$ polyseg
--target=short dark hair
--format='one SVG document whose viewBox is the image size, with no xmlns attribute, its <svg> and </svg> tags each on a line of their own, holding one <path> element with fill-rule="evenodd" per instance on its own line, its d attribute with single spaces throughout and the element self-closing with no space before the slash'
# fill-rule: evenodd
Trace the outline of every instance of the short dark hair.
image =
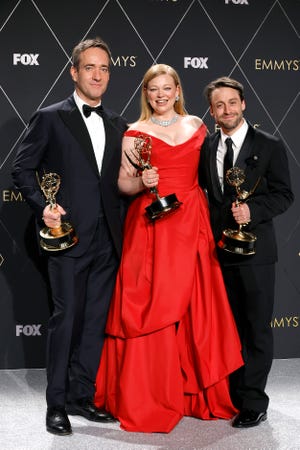
<svg viewBox="0 0 300 450">
<path fill-rule="evenodd" d="M 222 87 L 228 87 L 237 90 L 239 94 L 241 101 L 245 100 L 244 99 L 244 89 L 243 85 L 239 82 L 231 78 L 223 76 L 211 82 L 205 87 L 204 92 L 209 104 L 211 104 L 211 100 L 212 92 L 216 89 Z"/>
<path fill-rule="evenodd" d="M 87 39 L 83 41 L 80 41 L 74 48 L 72 52 L 72 64 L 77 70 L 79 69 L 80 57 L 81 53 L 86 50 L 90 48 L 99 48 L 103 50 L 107 53 L 109 60 L 109 66 L 111 62 L 111 52 L 107 43 L 103 41 L 100 37 L 97 37 L 92 39 Z"/>
</svg>

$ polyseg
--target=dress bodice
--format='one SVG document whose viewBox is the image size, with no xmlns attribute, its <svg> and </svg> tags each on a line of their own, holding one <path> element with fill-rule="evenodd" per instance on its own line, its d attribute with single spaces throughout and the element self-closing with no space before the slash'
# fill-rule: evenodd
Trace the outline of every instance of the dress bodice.
<svg viewBox="0 0 300 450">
<path fill-rule="evenodd" d="M 177 145 L 171 145 L 163 140 L 144 132 L 142 133 L 137 130 L 130 130 L 126 131 L 125 136 L 139 138 L 144 135 L 148 140 L 150 137 L 152 145 L 150 161 L 151 165 L 158 168 L 160 178 L 158 188 L 160 192 L 164 195 L 171 191 L 181 192 L 188 191 L 198 186 L 198 168 L 201 146 L 206 134 L 206 127 L 203 123 L 192 135 L 189 139 L 182 143 Z"/>
</svg>

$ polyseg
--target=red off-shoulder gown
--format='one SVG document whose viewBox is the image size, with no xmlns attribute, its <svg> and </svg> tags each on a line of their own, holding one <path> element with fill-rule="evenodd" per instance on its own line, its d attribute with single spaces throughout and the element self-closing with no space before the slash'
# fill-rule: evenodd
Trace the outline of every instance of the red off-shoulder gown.
<svg viewBox="0 0 300 450">
<path fill-rule="evenodd" d="M 174 193 L 182 204 L 176 212 L 162 219 L 152 222 L 145 217 L 145 209 L 153 200 L 153 195 L 146 191 L 135 199 L 129 208 L 125 225 L 123 254 L 109 313 L 106 330 L 107 334 L 97 377 L 95 401 L 98 406 L 104 407 L 119 420 L 123 429 L 138 432 L 170 432 L 184 415 L 202 419 L 231 418 L 236 412 L 229 398 L 228 375 L 243 364 L 239 339 L 224 287 L 221 271 L 216 256 L 215 245 L 209 222 L 209 212 L 205 195 L 198 185 L 198 167 L 201 145 L 206 134 L 206 128 L 203 124 L 186 142 L 173 146 L 152 136 L 151 164 L 158 167 L 160 175 L 158 189 L 161 197 Z M 139 131 L 127 131 L 126 136 L 139 136 Z"/>
</svg>

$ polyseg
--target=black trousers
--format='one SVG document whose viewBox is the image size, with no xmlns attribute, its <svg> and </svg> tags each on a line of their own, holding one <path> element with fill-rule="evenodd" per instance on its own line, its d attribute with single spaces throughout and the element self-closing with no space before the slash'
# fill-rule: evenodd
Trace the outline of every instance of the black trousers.
<svg viewBox="0 0 300 450">
<path fill-rule="evenodd" d="M 246 408 L 261 412 L 267 410 L 269 402 L 265 389 L 269 372 L 271 368 L 273 357 L 273 335 L 271 327 L 271 322 L 274 304 L 275 264 L 268 265 L 244 266 L 231 266 L 222 268 L 227 292 L 240 337 L 245 365 L 230 376 L 230 384 L 232 400 L 238 409 Z"/>
<path fill-rule="evenodd" d="M 64 405 L 66 401 L 70 401 L 85 397 L 93 397 L 95 389 L 94 385 L 102 349 L 107 315 L 115 281 L 119 261 L 116 256 L 105 220 L 99 218 L 99 224 L 92 243 L 88 251 L 82 256 L 78 258 L 71 258 L 64 254 L 57 254 L 49 256 L 48 267 L 53 303 L 53 312 L 49 320 L 47 346 L 47 385 L 46 398 L 48 406 Z"/>
</svg>

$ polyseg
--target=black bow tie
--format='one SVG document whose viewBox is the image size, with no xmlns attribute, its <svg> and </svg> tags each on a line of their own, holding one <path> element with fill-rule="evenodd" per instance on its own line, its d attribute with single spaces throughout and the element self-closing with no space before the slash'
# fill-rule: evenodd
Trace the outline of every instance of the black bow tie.
<svg viewBox="0 0 300 450">
<path fill-rule="evenodd" d="M 82 107 L 85 117 L 89 117 L 92 111 L 96 112 L 98 115 L 102 116 L 103 110 L 102 104 L 96 107 L 92 107 L 86 104 L 85 103 Z"/>
</svg>

